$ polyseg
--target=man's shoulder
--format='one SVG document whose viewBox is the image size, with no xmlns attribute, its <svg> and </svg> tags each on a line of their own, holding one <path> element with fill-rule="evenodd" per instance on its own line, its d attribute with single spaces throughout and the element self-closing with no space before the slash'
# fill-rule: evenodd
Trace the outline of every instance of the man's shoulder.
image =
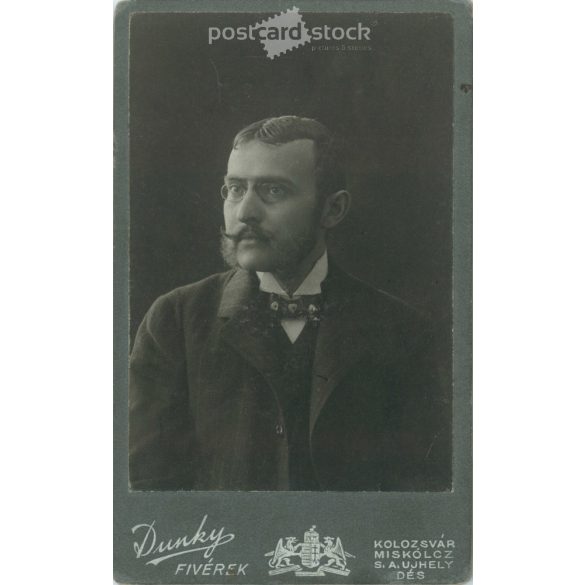
<svg viewBox="0 0 585 585">
<path fill-rule="evenodd" d="M 169 316 L 174 315 L 176 320 L 182 320 L 186 315 L 201 311 L 209 313 L 209 309 L 219 302 L 223 289 L 235 272 L 233 269 L 225 272 L 213 274 L 199 281 L 177 287 L 159 296 L 153 303 L 149 311 L 150 315 L 157 314 Z"/>
<path fill-rule="evenodd" d="M 361 331 L 373 346 L 395 348 L 399 346 L 405 347 L 409 353 L 417 346 L 428 341 L 433 335 L 433 324 L 425 314 L 413 305 L 402 299 L 378 288 L 344 271 L 339 271 L 336 275 L 336 281 L 344 291 L 342 297 L 347 298 L 351 307 L 351 321 L 357 332 Z"/>
<path fill-rule="evenodd" d="M 236 271 L 232 269 L 227 271 L 213 274 L 201 280 L 185 285 L 180 286 L 163 295 L 174 299 L 178 302 L 184 302 L 194 298 L 221 293 L 226 284 Z"/>
<path fill-rule="evenodd" d="M 424 320 L 423 313 L 413 305 L 403 299 L 388 292 L 380 289 L 341 269 L 336 269 L 335 274 L 336 280 L 339 284 L 359 307 L 363 312 L 377 315 L 380 318 L 388 318 L 394 321 L 398 318 L 409 320 Z"/>
</svg>

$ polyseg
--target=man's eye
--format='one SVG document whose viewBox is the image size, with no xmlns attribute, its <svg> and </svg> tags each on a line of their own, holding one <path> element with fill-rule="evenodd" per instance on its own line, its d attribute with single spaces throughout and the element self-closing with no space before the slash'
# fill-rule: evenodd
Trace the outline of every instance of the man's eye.
<svg viewBox="0 0 585 585">
<path fill-rule="evenodd" d="M 245 194 L 245 190 L 246 190 L 244 186 L 240 184 L 229 184 L 226 189 L 227 193 L 230 198 L 240 198 Z"/>
<path fill-rule="evenodd" d="M 263 197 L 269 201 L 278 201 L 284 198 L 289 194 L 288 189 L 282 185 L 270 183 L 260 185 L 260 191 Z"/>
</svg>

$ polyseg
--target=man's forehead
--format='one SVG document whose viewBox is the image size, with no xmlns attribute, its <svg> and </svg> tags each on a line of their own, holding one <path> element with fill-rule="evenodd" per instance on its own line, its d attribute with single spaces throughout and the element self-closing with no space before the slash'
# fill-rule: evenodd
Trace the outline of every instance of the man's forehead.
<svg viewBox="0 0 585 585">
<path fill-rule="evenodd" d="M 313 176 L 315 168 L 315 151 L 314 142 L 309 139 L 299 139 L 284 144 L 276 145 L 268 144 L 257 140 L 253 140 L 239 144 L 230 154 L 227 170 L 228 175 L 249 176 L 260 176 L 278 173 L 292 175 Z"/>
</svg>

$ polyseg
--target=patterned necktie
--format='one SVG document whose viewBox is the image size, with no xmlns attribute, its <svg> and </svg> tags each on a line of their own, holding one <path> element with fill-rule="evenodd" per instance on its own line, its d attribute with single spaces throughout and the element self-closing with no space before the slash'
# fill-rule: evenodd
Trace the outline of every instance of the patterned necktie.
<svg viewBox="0 0 585 585">
<path fill-rule="evenodd" d="M 323 300 L 321 294 L 313 295 L 305 295 L 292 299 L 288 299 L 274 293 L 269 293 L 268 305 L 272 315 L 279 319 L 290 319 L 305 318 L 310 322 L 317 322 L 320 320 Z"/>
</svg>

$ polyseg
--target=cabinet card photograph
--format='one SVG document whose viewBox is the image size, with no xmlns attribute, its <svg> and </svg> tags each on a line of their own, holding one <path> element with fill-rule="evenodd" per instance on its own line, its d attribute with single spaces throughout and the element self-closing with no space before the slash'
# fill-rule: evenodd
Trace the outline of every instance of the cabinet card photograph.
<svg viewBox="0 0 585 585">
<path fill-rule="evenodd" d="M 121 583 L 459 583 L 470 577 L 471 533 L 471 7 L 463 2 L 225 2 L 136 0 L 117 4 L 115 19 L 115 487 L 115 579 Z"/>
</svg>

